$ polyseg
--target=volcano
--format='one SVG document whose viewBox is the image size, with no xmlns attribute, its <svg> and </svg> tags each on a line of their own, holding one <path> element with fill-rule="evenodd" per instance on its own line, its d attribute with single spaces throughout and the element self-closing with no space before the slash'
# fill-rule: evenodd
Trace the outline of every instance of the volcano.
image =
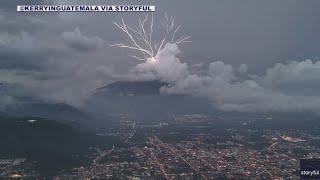
<svg viewBox="0 0 320 180">
<path fill-rule="evenodd" d="M 127 114 L 134 118 L 137 118 L 141 120 L 151 120 L 162 119 L 174 114 L 209 113 L 213 111 L 211 106 L 207 100 L 190 96 L 180 95 L 169 95 L 160 93 L 160 88 L 164 86 L 168 86 L 168 84 L 160 81 L 118 81 L 97 89 L 96 91 L 87 102 L 86 108 L 93 114 L 97 114 L 100 118 L 112 114 Z"/>
</svg>

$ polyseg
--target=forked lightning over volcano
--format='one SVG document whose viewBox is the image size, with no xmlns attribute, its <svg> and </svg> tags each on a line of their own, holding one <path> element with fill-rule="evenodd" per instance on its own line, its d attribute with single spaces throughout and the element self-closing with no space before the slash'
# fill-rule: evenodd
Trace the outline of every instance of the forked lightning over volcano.
<svg viewBox="0 0 320 180">
<path fill-rule="evenodd" d="M 168 14 L 165 14 L 165 19 L 162 24 L 160 20 L 160 25 L 155 28 L 162 28 L 162 31 L 158 33 L 160 33 L 162 37 L 161 37 L 160 41 L 153 37 L 154 29 L 153 31 L 154 25 L 154 15 L 152 12 L 151 15 L 147 14 L 141 19 L 139 17 L 137 26 L 131 26 L 125 23 L 124 19 L 122 18 L 120 23 L 114 22 L 114 25 L 124 33 L 128 40 L 129 45 L 124 43 L 111 45 L 116 47 L 125 48 L 135 51 L 138 55 L 132 55 L 130 56 L 140 61 L 145 61 L 149 59 L 151 61 L 156 61 L 159 53 L 164 47 L 168 43 L 176 44 L 178 45 L 184 43 L 193 42 L 190 40 L 192 35 L 184 35 L 178 36 L 179 31 L 181 31 L 182 27 L 181 25 L 175 25 L 175 16 L 168 16 Z"/>
</svg>

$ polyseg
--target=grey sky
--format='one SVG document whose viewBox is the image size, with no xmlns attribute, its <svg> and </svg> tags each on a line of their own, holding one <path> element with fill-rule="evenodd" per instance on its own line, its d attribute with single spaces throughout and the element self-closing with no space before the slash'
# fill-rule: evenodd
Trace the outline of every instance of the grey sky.
<svg viewBox="0 0 320 180">
<path fill-rule="evenodd" d="M 265 66 L 270 66 L 276 62 L 313 58 L 319 57 L 320 42 L 317 37 L 320 31 L 320 12 L 318 9 L 320 2 L 316 0 L 303 1 L 299 0 L 275 1 L 256 1 L 252 0 L 234 1 L 221 1 L 204 0 L 196 2 L 192 0 L 169 0 L 162 0 L 160 1 L 152 1 L 148 4 L 156 4 L 158 15 L 167 12 L 175 15 L 179 23 L 183 25 L 186 32 L 189 32 L 193 37 L 193 44 L 183 47 L 185 60 L 193 62 L 198 61 L 210 62 L 213 60 L 220 60 L 232 64 L 241 65 L 239 64 L 246 63 L 252 71 L 265 69 Z M 42 35 L 47 38 L 54 37 L 58 34 L 65 31 L 70 31 L 78 27 L 85 33 L 99 36 L 107 41 L 114 41 L 118 40 L 118 33 L 114 31 L 110 21 L 122 15 L 113 13 L 93 13 L 76 15 L 76 14 L 67 15 L 64 19 L 63 15 L 54 18 L 45 16 L 57 16 L 53 13 L 44 13 L 29 22 L 18 22 L 22 19 L 26 19 L 26 14 L 20 14 L 15 12 L 15 2 L 6 0 L 1 2 L 1 6 L 6 8 L 6 11 L 1 13 L 3 16 L 10 15 L 1 21 L 2 28 L 11 32 L 20 30 L 33 32 L 43 30 Z M 148 3 L 149 1 L 91 1 L 87 3 L 100 4 L 125 4 L 132 3 L 141 4 Z M 75 4 L 84 1 L 64 0 L 60 0 L 59 3 Z M 25 1 L 18 1 L 19 5 L 27 2 Z M 130 16 L 133 14 L 126 14 L 122 13 L 123 16 Z M 45 24 L 39 25 L 43 20 Z"/>
</svg>

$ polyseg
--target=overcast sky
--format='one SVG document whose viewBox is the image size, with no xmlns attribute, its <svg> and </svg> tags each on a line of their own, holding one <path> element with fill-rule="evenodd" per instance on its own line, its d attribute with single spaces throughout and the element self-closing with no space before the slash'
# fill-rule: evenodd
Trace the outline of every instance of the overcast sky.
<svg viewBox="0 0 320 180">
<path fill-rule="evenodd" d="M 259 1 L 251 0 L 235 1 L 221 0 L 217 1 L 209 0 L 203 0 L 196 3 L 192 0 L 168 0 L 150 1 L 141 1 L 137 0 L 123 1 L 119 0 L 113 1 L 107 0 L 103 1 L 93 0 L 85 2 L 96 4 L 155 4 L 157 8 L 157 14 L 162 14 L 165 12 L 175 15 L 179 23 L 183 25 L 185 31 L 193 35 L 193 44 L 183 47 L 184 53 L 186 60 L 195 61 L 205 61 L 210 62 L 214 59 L 237 65 L 244 63 L 250 64 L 250 68 L 262 70 L 267 66 L 271 66 L 275 62 L 313 58 L 319 57 L 320 41 L 319 42 L 320 22 L 320 13 L 319 9 L 320 3 L 318 0 L 313 0 L 303 1 L 299 0 L 277 1 Z M 37 4 L 35 0 L 31 1 L 19 0 L 21 1 L 3 0 L 1 3 L 1 32 L 18 33 L 22 31 L 30 33 L 36 40 L 43 41 L 57 39 L 58 35 L 65 31 L 73 31 L 77 26 L 86 36 L 99 36 L 108 42 L 119 39 L 119 34 L 114 29 L 111 21 L 115 21 L 115 17 L 124 16 L 132 16 L 133 13 L 89 13 L 73 14 L 65 16 L 62 14 L 58 15 L 54 13 L 41 13 L 28 20 L 33 21 L 33 23 L 22 21 L 31 13 L 15 13 L 16 4 Z M 84 1 L 64 0 L 60 0 L 59 3 L 75 4 Z M 108 52 L 113 53 L 113 50 L 109 48 L 103 48 Z M 40 2 L 55 2 L 52 0 L 41 1 Z"/>
<path fill-rule="evenodd" d="M 310 72 L 308 68 L 304 69 L 306 63 L 313 70 L 309 78 L 302 78 L 296 86 L 300 86 L 302 81 L 309 81 L 308 93 L 320 90 L 317 84 L 320 76 L 319 64 L 315 64 L 320 58 L 320 41 L 319 37 L 320 29 L 320 1 L 316 0 L 303 1 L 299 0 L 270 0 L 266 1 L 248 0 L 236 1 L 230 0 L 204 0 L 200 1 L 188 0 L 159 0 L 147 1 L 131 0 L 127 1 L 117 0 L 90 0 L 86 1 L 64 0 L 55 1 L 51 0 L 1 0 L 0 5 L 0 82 L 25 86 L 25 92 L 43 98 L 60 101 L 64 100 L 77 105 L 82 97 L 86 96 L 96 88 L 116 80 L 118 75 L 127 73 L 139 63 L 135 60 L 130 58 L 126 52 L 108 45 L 124 41 L 112 23 L 122 17 L 132 24 L 140 14 L 134 13 L 16 13 L 16 4 L 47 4 L 51 3 L 64 4 L 77 4 L 81 3 L 92 4 L 147 4 L 156 5 L 156 11 L 155 16 L 160 17 L 166 12 L 175 16 L 178 23 L 183 26 L 183 31 L 192 35 L 193 42 L 180 47 L 180 63 L 188 63 L 189 72 L 194 65 L 199 65 L 198 72 L 207 71 L 210 63 L 220 61 L 225 65 L 231 65 L 234 72 L 241 64 L 245 64 L 246 73 L 245 80 L 252 79 L 265 89 L 272 90 L 272 96 L 278 87 L 273 84 L 279 77 L 271 77 L 270 72 L 283 73 L 275 63 L 281 63 L 289 76 L 291 72 L 295 70 L 300 62 L 304 73 Z M 284 88 L 281 82 L 281 95 L 291 95 L 297 92 L 289 92 L 292 83 Z M 215 96 L 207 91 L 213 87 L 206 87 L 205 93 L 202 88 L 200 94 L 210 97 Z M 315 104 L 309 104 L 307 110 Z M 232 76 L 242 76 L 233 73 Z M 300 77 L 299 73 L 292 73 Z M 312 95 L 318 97 L 320 93 Z M 278 91 L 274 97 L 278 97 Z M 268 96 L 261 99 L 269 99 Z M 169 92 L 177 91 L 178 88 Z M 240 83 L 244 81 L 237 79 Z M 311 63 L 306 59 L 311 59 Z M 262 94 L 266 94 L 264 90 Z M 246 96 L 242 94 L 238 96 Z"/>
</svg>

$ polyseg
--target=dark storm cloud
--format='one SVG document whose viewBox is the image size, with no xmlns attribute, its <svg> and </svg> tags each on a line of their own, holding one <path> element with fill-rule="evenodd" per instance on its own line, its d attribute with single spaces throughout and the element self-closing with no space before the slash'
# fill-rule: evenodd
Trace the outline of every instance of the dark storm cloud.
<svg viewBox="0 0 320 180">
<path fill-rule="evenodd" d="M 320 5 L 320 1 L 315 0 L 307 1 L 292 0 L 278 1 L 263 1 L 265 2 L 251 0 L 237 1 L 228 0 L 224 1 L 211 1 L 207 0 L 196 2 L 189 0 L 184 1 L 183 4 L 178 0 L 174 0 L 169 3 L 166 1 L 158 1 L 159 5 L 157 11 L 168 11 L 176 14 L 179 21 L 184 27 L 188 31 L 193 35 L 193 42 L 192 46 L 186 46 L 184 50 L 186 51 L 185 56 L 192 61 L 196 61 L 202 59 L 207 62 L 218 59 L 231 64 L 239 64 L 244 63 L 250 65 L 252 71 L 263 72 L 266 66 L 271 66 L 276 62 L 295 59 L 302 59 L 319 57 L 320 42 L 316 39 L 320 31 L 320 25 L 319 21 L 320 13 L 318 9 Z"/>
<path fill-rule="evenodd" d="M 42 27 L 47 25 L 47 20 L 46 22 L 43 18 L 36 16 L 26 16 L 16 17 L 8 16 L 4 13 L 3 12 L 1 13 L 0 11 L 0 28 L 1 26 L 0 32 L 8 32 L 18 34 L 23 30 L 23 31 L 34 32 L 39 31 Z"/>
<path fill-rule="evenodd" d="M 28 34 L 24 32 L 19 35 L 15 35 L 7 33 L 2 33 L 0 37 L 0 60 L 1 58 L 0 64 L 0 68 L 5 69 L 18 68 L 22 69 L 26 68 L 27 69 L 31 68 L 31 69 L 36 67 L 36 63 L 35 61 L 40 58 L 39 57 L 37 51 L 34 46 L 34 41 L 32 37 Z"/>
<path fill-rule="evenodd" d="M 66 55 L 66 52 L 61 49 L 57 49 L 49 47 L 44 47 L 39 45 L 32 35 L 23 31 L 19 34 L 1 33 L 0 36 L 0 69 L 10 69 L 33 70 L 43 70 L 43 68 L 47 66 L 48 60 L 50 58 L 59 58 Z"/>
<path fill-rule="evenodd" d="M 63 32 L 62 35 L 61 35 L 66 44 L 72 48 L 73 48 L 81 52 L 82 51 L 90 51 L 100 47 L 104 45 L 104 40 L 97 36 L 92 37 L 88 37 L 84 35 L 80 32 L 79 28 L 76 28 L 74 31 L 70 32 Z"/>
</svg>

